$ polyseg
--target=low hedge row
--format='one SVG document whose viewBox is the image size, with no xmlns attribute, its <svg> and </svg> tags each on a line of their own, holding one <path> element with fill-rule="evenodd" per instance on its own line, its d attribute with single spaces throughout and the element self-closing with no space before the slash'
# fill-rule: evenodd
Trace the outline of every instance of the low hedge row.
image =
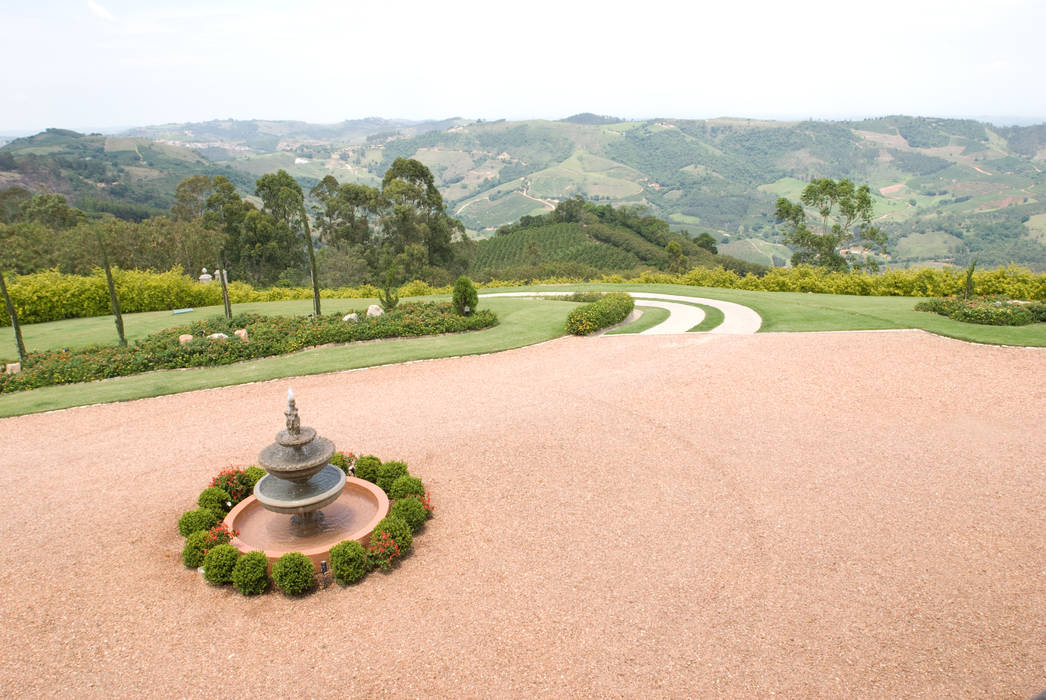
<svg viewBox="0 0 1046 700">
<path fill-rule="evenodd" d="M 981 297 L 966 299 L 952 297 L 934 299 L 918 303 L 914 308 L 919 311 L 933 312 L 958 321 L 985 325 L 1008 326 L 1020 326 L 1040 322 L 1046 322 L 1046 301 L 1023 303 L 997 297 Z"/>
<path fill-rule="evenodd" d="M 328 343 L 341 343 L 382 338 L 429 335 L 482 329 L 497 324 L 496 314 L 489 310 L 481 310 L 467 317 L 456 315 L 450 303 L 403 303 L 390 313 L 377 317 L 367 317 L 364 311 L 358 311 L 359 322 L 345 322 L 339 314 L 316 317 L 269 317 L 256 314 L 241 314 L 230 319 L 215 318 L 157 332 L 128 347 L 98 346 L 30 353 L 20 374 L 0 375 L 0 394 L 51 385 L 89 381 L 161 369 L 214 366 L 282 354 Z M 244 327 L 248 333 L 248 342 L 241 341 L 233 332 Z M 181 334 L 191 334 L 194 339 L 183 346 L 178 340 Z M 206 336 L 220 332 L 230 337 L 226 340 L 212 340 Z"/>
<path fill-rule="evenodd" d="M 634 301 L 630 295 L 623 293 L 610 293 L 592 303 L 576 308 L 569 314 L 566 325 L 567 332 L 577 335 L 586 335 L 623 321 L 632 311 L 634 307 Z"/>
<path fill-rule="evenodd" d="M 681 275 L 651 271 L 630 279 L 615 274 L 590 281 L 614 283 L 657 283 L 767 291 L 807 292 L 873 296 L 947 297 L 961 294 L 965 288 L 965 270 L 957 269 L 916 268 L 878 273 L 856 272 L 830 272 L 825 269 L 802 265 L 792 268 L 771 268 L 764 276 L 744 275 L 722 268 L 695 268 Z M 53 271 L 11 277 L 7 285 L 22 324 L 110 314 L 109 301 L 103 271 L 97 270 L 90 276 L 69 275 Z M 222 303 L 219 284 L 200 284 L 178 268 L 163 272 L 114 270 L 114 279 L 122 310 L 129 313 L 217 305 Z M 1013 265 L 1001 269 L 976 271 L 972 279 L 979 293 L 1019 299 L 1046 300 L 1046 275 Z M 256 289 L 242 282 L 230 282 L 229 291 L 232 303 L 310 299 L 313 291 L 308 287 Z M 376 298 L 380 290 L 370 285 L 320 290 L 322 298 Z M 536 284 L 565 284 L 590 280 L 571 277 L 558 277 L 539 280 L 493 280 L 478 287 L 487 288 Z M 400 298 L 436 294 L 451 294 L 452 287 L 435 288 L 416 280 L 398 288 Z M 0 326 L 10 324 L 6 314 L 0 314 Z"/>
<path fill-rule="evenodd" d="M 107 315 L 111 312 L 104 271 L 97 269 L 88 276 L 66 274 L 53 270 L 12 277 L 8 283 L 9 292 L 21 323 L 27 324 L 73 318 Z M 218 283 L 201 284 L 177 267 L 165 272 L 113 269 L 114 282 L 123 313 L 129 313 L 222 305 L 221 287 Z M 229 282 L 228 288 L 231 304 L 312 299 L 311 287 L 256 289 L 245 282 Z M 379 290 L 371 285 L 322 289 L 321 298 L 377 298 Z M 400 287 L 398 293 L 401 298 L 437 294 L 450 294 L 451 287 L 434 288 L 424 282 L 412 281 Z M 0 325 L 10 325 L 10 320 L 6 313 L 0 315 Z"/>
<path fill-rule="evenodd" d="M 183 565 L 190 568 L 202 567 L 204 579 L 214 585 L 232 584 L 240 593 L 250 596 L 265 593 L 272 584 L 287 595 L 296 596 L 305 594 L 315 588 L 316 578 L 312 562 L 300 552 L 285 553 L 273 564 L 270 578 L 267 559 L 263 552 L 252 552 L 242 555 L 230 542 L 239 533 L 230 531 L 224 522 L 225 515 L 235 504 L 232 499 L 224 501 L 219 497 L 231 491 L 236 494 L 235 503 L 247 497 L 264 471 L 254 465 L 245 469 L 229 468 L 216 475 L 198 497 L 197 503 L 210 505 L 185 512 L 178 521 L 178 531 L 186 539 L 182 554 Z M 352 453 L 336 452 L 330 462 L 350 475 L 360 477 L 356 467 L 363 463 L 366 479 L 382 487 L 393 501 L 390 513 L 375 526 L 367 548 L 355 541 L 344 540 L 330 550 L 330 572 L 341 585 L 353 585 L 375 568 L 386 570 L 411 549 L 414 535 L 432 515 L 432 506 L 421 480 L 410 475 L 405 461 L 383 461 L 371 455 L 358 458 Z"/>
</svg>

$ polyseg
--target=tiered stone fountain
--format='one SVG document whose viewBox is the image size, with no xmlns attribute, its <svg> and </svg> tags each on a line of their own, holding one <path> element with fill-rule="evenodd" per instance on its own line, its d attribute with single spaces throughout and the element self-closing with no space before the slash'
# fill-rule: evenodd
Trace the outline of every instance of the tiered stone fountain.
<svg viewBox="0 0 1046 700">
<path fill-rule="evenodd" d="M 240 534 L 231 541 L 241 552 L 264 551 L 271 563 L 290 550 L 300 552 L 310 558 L 319 571 L 321 561 L 329 561 L 330 548 L 344 540 L 356 540 L 366 545 L 375 526 L 389 511 L 389 501 L 382 489 L 367 481 L 347 476 L 340 468 L 329 463 L 336 448 L 331 441 L 317 435 L 313 428 L 301 426 L 293 394 L 289 390 L 285 429 L 276 434 L 276 442 L 263 449 L 259 456 L 259 465 L 268 472 L 255 486 L 254 494 L 235 506 L 224 520 L 230 529 Z"/>
</svg>

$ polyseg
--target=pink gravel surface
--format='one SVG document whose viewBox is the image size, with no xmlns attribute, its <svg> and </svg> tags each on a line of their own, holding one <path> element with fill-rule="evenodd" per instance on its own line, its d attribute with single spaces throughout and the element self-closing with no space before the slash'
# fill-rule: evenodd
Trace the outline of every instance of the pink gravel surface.
<svg viewBox="0 0 1046 700">
<path fill-rule="evenodd" d="M 1 420 L 0 694 L 9 697 L 246 697 L 252 696 L 528 697 L 599 696 L 656 697 L 1028 697 L 1046 688 L 1046 561 L 1042 523 L 1046 505 L 1046 354 L 1042 350 L 980 346 L 914 332 L 571 338 L 493 355 L 440 360 L 241 386 Z M 331 587 L 298 600 L 276 593 L 253 599 L 208 584 L 181 564 L 176 520 L 216 472 L 230 464 L 248 465 L 281 427 L 286 388 L 293 385 L 303 421 L 346 450 L 405 460 L 431 490 L 437 515 L 417 537 L 414 552 L 388 574 L 374 573 L 352 588 Z"/>
</svg>

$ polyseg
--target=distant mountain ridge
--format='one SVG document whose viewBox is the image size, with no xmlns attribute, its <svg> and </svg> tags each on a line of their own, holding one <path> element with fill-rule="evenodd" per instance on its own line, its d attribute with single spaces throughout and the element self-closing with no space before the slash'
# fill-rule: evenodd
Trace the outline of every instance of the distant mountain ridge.
<svg viewBox="0 0 1046 700">
<path fill-rule="evenodd" d="M 72 136 L 41 135 L 15 140 L 0 149 L 0 189 L 16 180 L 69 193 L 90 184 L 96 198 L 134 195 L 158 209 L 177 178 L 193 171 L 231 173 L 245 192 L 261 174 L 284 168 L 308 187 L 329 173 L 340 181 L 376 184 L 395 157 L 417 158 L 431 169 L 451 211 L 476 235 L 490 235 L 499 226 L 551 210 L 558 202 L 576 195 L 601 203 L 642 205 L 688 234 L 711 233 L 726 253 L 764 264 L 780 264 L 789 258 L 771 217 L 777 196 L 797 199 L 805 183 L 816 177 L 846 178 L 872 186 L 878 223 L 890 234 L 892 259 L 895 264 L 965 264 L 976 258 L 983 267 L 1015 262 L 1046 271 L 1046 124 L 1000 127 L 976 120 L 894 116 L 850 121 L 773 121 L 737 118 L 702 120 L 664 119 L 630 121 L 584 113 L 558 121 L 469 121 L 460 118 L 420 123 L 376 118 L 321 125 L 287 121 L 231 120 L 143 127 L 122 134 L 122 138 L 79 135 L 85 144 L 76 145 Z M 89 182 L 94 160 L 124 169 L 116 181 L 127 189 Z M 29 175 L 49 158 L 55 167 L 35 179 Z M 156 150 L 132 148 L 135 139 L 148 139 Z M 94 138 L 92 155 L 81 147 Z"/>
</svg>

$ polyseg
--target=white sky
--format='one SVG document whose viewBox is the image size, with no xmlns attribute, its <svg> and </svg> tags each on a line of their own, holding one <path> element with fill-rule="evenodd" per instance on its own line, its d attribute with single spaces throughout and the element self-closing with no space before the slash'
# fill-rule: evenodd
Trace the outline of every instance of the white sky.
<svg viewBox="0 0 1046 700">
<path fill-rule="evenodd" d="M 709 118 L 718 116 L 830 118 L 909 114 L 927 116 L 998 116 L 1046 119 L 1046 0 L 725 1 L 583 2 L 537 0 L 493 1 L 218 0 L 0 0 L 0 133 L 34 132 L 49 127 L 83 129 L 231 118 L 296 119 L 324 123 L 371 116 L 414 119 L 461 117 L 490 119 L 560 118 L 584 111 L 630 118 L 666 117 Z"/>
</svg>

